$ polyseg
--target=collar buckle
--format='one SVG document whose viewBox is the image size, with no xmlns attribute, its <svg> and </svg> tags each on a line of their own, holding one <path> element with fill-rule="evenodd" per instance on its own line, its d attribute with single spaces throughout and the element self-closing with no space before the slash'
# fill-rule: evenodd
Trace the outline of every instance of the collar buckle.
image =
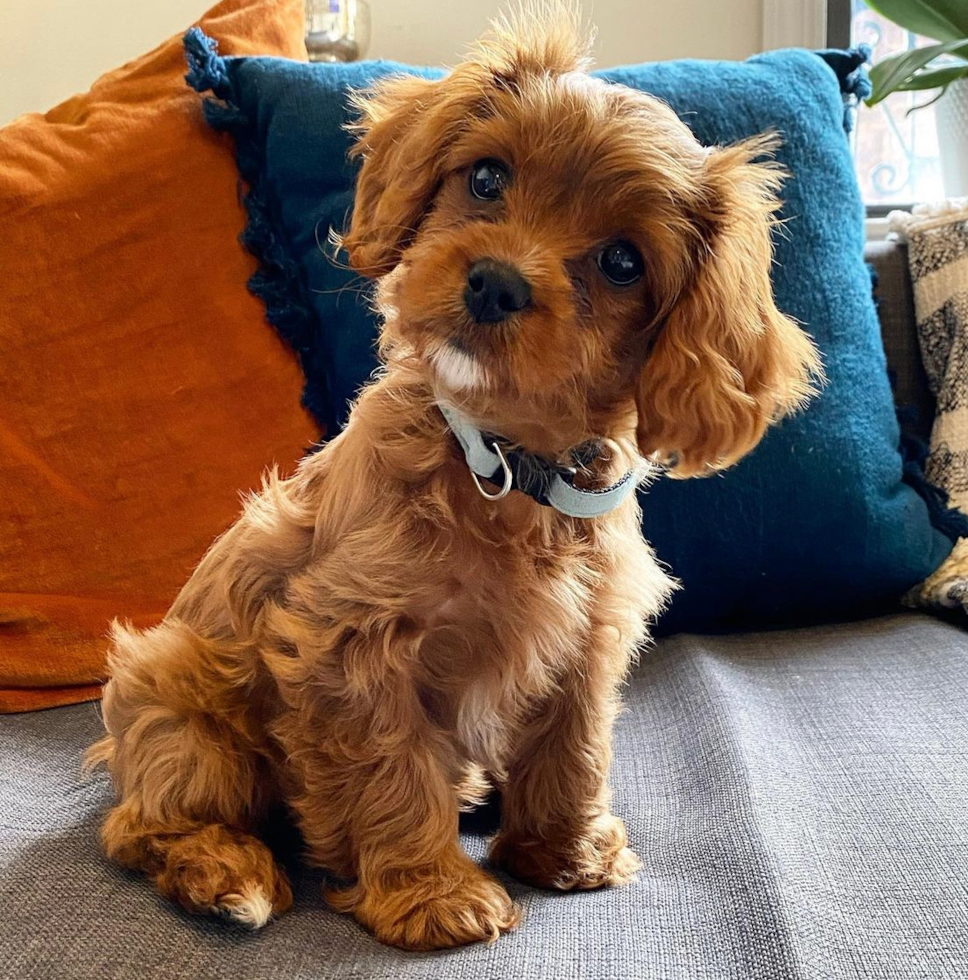
<svg viewBox="0 0 968 980">
<path fill-rule="evenodd" d="M 517 450 L 505 453 L 500 444 L 500 438 L 489 434 L 487 440 L 473 422 L 454 406 L 444 402 L 437 402 L 438 408 L 461 447 L 473 481 L 479 493 L 490 502 L 506 498 L 517 481 L 518 489 L 541 505 L 551 507 L 567 516 L 585 519 L 600 516 L 616 508 L 636 489 L 644 474 L 631 468 L 614 485 L 596 490 L 582 490 L 572 485 L 579 466 L 594 459 L 600 450 L 596 449 L 589 459 L 583 451 L 588 443 L 574 452 L 576 467 L 562 467 Z M 490 493 L 481 485 L 480 478 L 496 483 L 499 472 L 503 475 L 502 487 L 495 493 Z M 528 474 L 537 461 L 547 478 L 543 480 L 532 479 Z"/>
<path fill-rule="evenodd" d="M 490 501 L 498 501 L 507 496 L 512 488 L 513 482 L 513 473 L 505 455 L 498 442 L 493 441 L 491 447 L 498 457 L 504 474 L 503 485 L 497 493 L 490 493 L 484 489 L 476 472 L 469 467 L 472 479 L 481 496 Z"/>
</svg>

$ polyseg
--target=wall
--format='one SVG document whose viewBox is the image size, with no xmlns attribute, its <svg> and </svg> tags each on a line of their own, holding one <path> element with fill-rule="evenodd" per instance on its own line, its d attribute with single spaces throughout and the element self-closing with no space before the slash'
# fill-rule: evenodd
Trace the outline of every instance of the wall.
<svg viewBox="0 0 968 980">
<path fill-rule="evenodd" d="M 183 29 L 217 1 L 199 0 L 0 0 L 0 125 L 22 112 L 46 110 L 74 93 L 85 90 L 100 75 L 153 48 L 170 35 Z"/>
<path fill-rule="evenodd" d="M 22 112 L 46 109 L 75 92 L 84 90 L 102 73 L 150 49 L 166 37 L 185 28 L 216 0 L 0 0 L 0 125 Z M 743 58 L 761 48 L 762 0 L 586 0 L 585 7 L 598 27 L 597 61 L 602 66 L 678 57 Z M 452 63 L 502 5 L 501 0 L 371 0 L 373 27 L 370 55 L 415 63 Z"/>
<path fill-rule="evenodd" d="M 595 50 L 596 62 L 603 67 L 649 60 L 663 60 L 682 57 L 742 59 L 761 49 L 762 0 L 585 0 L 583 7 L 599 31 Z M 370 0 L 373 20 L 371 56 L 393 58 L 415 64 L 452 63 L 462 48 L 484 29 L 489 19 L 506 5 L 498 0 Z"/>
</svg>

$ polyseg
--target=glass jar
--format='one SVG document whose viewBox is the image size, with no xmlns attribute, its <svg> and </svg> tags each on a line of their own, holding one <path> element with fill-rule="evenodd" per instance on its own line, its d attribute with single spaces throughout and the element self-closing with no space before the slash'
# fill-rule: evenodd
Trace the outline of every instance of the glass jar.
<svg viewBox="0 0 968 980">
<path fill-rule="evenodd" d="M 365 54 L 370 40 L 370 11 L 368 3 L 363 0 L 306 0 L 306 44 L 309 60 L 315 62 L 346 62 L 361 59 Z"/>
</svg>

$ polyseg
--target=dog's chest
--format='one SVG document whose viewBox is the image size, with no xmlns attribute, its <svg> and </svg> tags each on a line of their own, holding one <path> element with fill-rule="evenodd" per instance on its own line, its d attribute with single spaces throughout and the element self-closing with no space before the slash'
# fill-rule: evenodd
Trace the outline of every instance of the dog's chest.
<svg viewBox="0 0 968 980">
<path fill-rule="evenodd" d="M 592 592 L 594 554 L 588 549 L 578 554 L 574 548 L 557 555 L 554 548 L 532 549 L 506 542 L 504 547 L 459 549 L 447 562 L 438 586 L 430 596 L 422 615 L 423 625 L 433 631 L 440 631 L 459 645 L 474 645 L 478 661 L 499 658 L 506 668 L 506 657 L 500 657 L 497 649 L 542 647 L 542 637 L 549 637 L 554 647 L 570 646 L 569 636 L 586 628 Z M 547 651 L 532 650 L 543 658 Z"/>
<path fill-rule="evenodd" d="M 534 703 L 552 689 L 559 675 L 584 652 L 592 596 L 588 562 L 581 563 L 573 553 L 562 556 L 544 551 L 527 552 L 523 549 L 504 549 L 500 554 L 466 553 L 451 565 L 437 595 L 438 601 L 424 611 L 422 626 L 427 630 L 421 651 L 426 683 L 426 701 L 437 721 L 457 738 L 469 756 L 494 771 L 502 769 L 515 730 Z"/>
</svg>

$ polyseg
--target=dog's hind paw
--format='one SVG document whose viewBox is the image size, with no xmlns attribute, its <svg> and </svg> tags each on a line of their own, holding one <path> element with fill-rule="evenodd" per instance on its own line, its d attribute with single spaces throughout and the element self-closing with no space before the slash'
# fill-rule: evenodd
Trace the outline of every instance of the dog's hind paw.
<svg viewBox="0 0 968 980">
<path fill-rule="evenodd" d="M 264 927 L 273 915 L 273 905 L 260 885 L 253 885 L 244 891 L 225 894 L 218 897 L 211 909 L 212 913 L 228 922 L 253 931 Z"/>
<path fill-rule="evenodd" d="M 165 862 L 155 877 L 156 885 L 163 894 L 177 902 L 191 914 L 211 914 L 246 929 L 255 930 L 263 927 L 273 918 L 287 911 L 292 903 L 292 894 L 288 879 L 265 844 L 251 835 L 219 825 L 209 825 L 190 833 L 161 838 L 153 845 Z"/>
</svg>

